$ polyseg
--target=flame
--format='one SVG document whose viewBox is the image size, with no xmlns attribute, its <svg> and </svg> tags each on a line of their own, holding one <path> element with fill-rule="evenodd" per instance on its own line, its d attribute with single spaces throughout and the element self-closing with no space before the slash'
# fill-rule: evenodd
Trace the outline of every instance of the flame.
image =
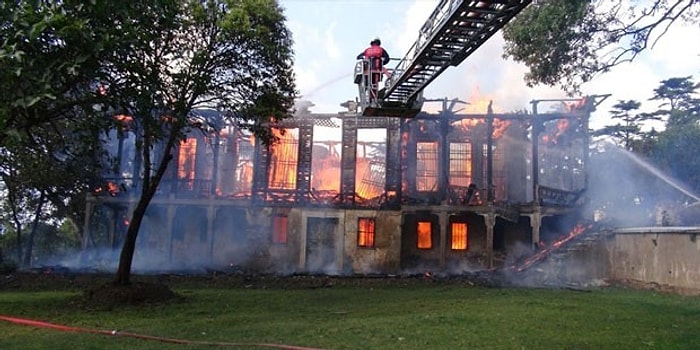
<svg viewBox="0 0 700 350">
<path fill-rule="evenodd" d="M 417 248 L 422 249 L 430 249 L 432 246 L 431 228 L 432 228 L 431 222 L 426 221 L 418 222 L 417 229 Z"/>
<path fill-rule="evenodd" d="M 561 118 L 556 121 L 555 129 L 553 133 L 548 135 L 546 134 L 542 136 L 542 142 L 547 143 L 557 144 L 559 141 L 559 137 L 560 137 L 567 132 L 571 124 L 568 118 Z"/>
<path fill-rule="evenodd" d="M 120 192 L 119 187 L 118 185 L 110 181 L 106 185 L 107 190 L 110 195 L 114 197 L 115 196 Z"/>
<path fill-rule="evenodd" d="M 356 159 L 356 191 L 357 195 L 363 198 L 374 198 L 382 194 L 384 186 L 384 183 L 372 183 L 373 176 L 371 175 L 379 169 L 375 169 L 370 159 L 368 158 L 362 157 Z"/>
<path fill-rule="evenodd" d="M 592 227 L 592 224 L 585 225 L 579 222 L 574 228 L 565 235 L 557 240 L 551 243 L 549 247 L 545 247 L 533 255 L 529 257 L 519 266 L 512 266 L 511 268 L 519 272 L 523 271 L 532 266 L 536 263 L 543 260 L 545 258 L 553 251 L 582 234 Z M 544 245 L 544 242 L 539 242 L 540 245 Z"/>
<path fill-rule="evenodd" d="M 98 186 L 93 189 L 93 194 L 97 195 L 102 193 L 104 191 L 110 195 L 110 196 L 114 197 L 120 192 L 121 192 L 119 185 L 113 182 L 110 181 L 102 185 Z"/>
<path fill-rule="evenodd" d="M 492 135 L 494 139 L 497 139 L 504 135 L 506 131 L 511 124 L 511 120 L 503 120 L 496 118 L 494 118 L 493 123 L 493 130 Z"/>
<path fill-rule="evenodd" d="M 276 189 L 287 189 L 291 190 L 296 188 L 298 153 L 298 141 L 294 136 L 292 130 L 273 128 L 271 133 L 279 140 L 270 147 L 269 182 L 269 187 Z"/>
<path fill-rule="evenodd" d="M 465 107 L 464 112 L 468 114 L 480 114 L 487 113 L 491 109 L 494 113 L 501 110 L 493 103 L 494 99 L 493 96 L 486 95 L 482 95 L 482 94 L 478 85 L 473 87 L 470 96 L 467 100 L 469 104 Z"/>
<path fill-rule="evenodd" d="M 364 247 L 374 247 L 375 220 L 371 218 L 358 218 L 358 245 Z"/>
<path fill-rule="evenodd" d="M 314 152 L 312 160 L 312 189 L 320 191 L 334 191 L 338 192 L 340 189 L 340 176 L 341 178 L 340 165 L 341 161 L 340 156 L 335 150 L 334 146 L 330 145 L 327 153 L 323 152 Z"/>
<path fill-rule="evenodd" d="M 114 115 L 113 118 L 116 121 L 123 124 L 129 123 L 133 121 L 133 117 L 129 115 L 121 114 L 117 114 L 119 115 Z"/>
<path fill-rule="evenodd" d="M 458 223 L 456 222 L 451 224 L 451 234 L 452 236 L 451 249 L 456 250 L 466 250 L 468 245 L 468 228 L 466 223 Z"/>
<path fill-rule="evenodd" d="M 474 118 L 470 118 L 466 119 L 463 119 L 452 124 L 456 127 L 461 127 L 466 132 L 480 124 L 484 123 L 484 119 Z"/>
<path fill-rule="evenodd" d="M 177 169 L 178 179 L 183 180 L 188 180 L 188 189 L 193 189 L 193 181 L 195 178 L 196 152 L 197 146 L 197 138 L 188 138 L 180 142 L 178 158 L 178 165 Z"/>
<path fill-rule="evenodd" d="M 482 114 L 487 112 L 489 107 L 488 107 L 491 102 L 491 100 L 487 98 L 481 98 L 473 99 L 473 98 L 469 100 L 469 105 L 465 107 L 464 111 L 469 114 Z"/>
</svg>

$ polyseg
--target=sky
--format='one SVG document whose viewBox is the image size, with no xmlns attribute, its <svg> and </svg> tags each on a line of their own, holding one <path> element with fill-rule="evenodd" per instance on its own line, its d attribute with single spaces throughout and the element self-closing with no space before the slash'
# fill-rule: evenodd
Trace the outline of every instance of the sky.
<svg viewBox="0 0 700 350">
<path fill-rule="evenodd" d="M 357 97 L 357 87 L 352 80 L 352 74 L 357 55 L 365 49 L 373 38 L 378 37 L 392 58 L 402 58 L 418 36 L 418 31 L 435 7 L 439 0 L 280 0 L 294 38 L 295 62 L 294 67 L 301 99 L 311 101 L 314 105 L 310 110 L 315 113 L 336 113 L 345 109 L 339 104 Z M 653 49 L 638 56 L 634 62 L 623 64 L 596 78 L 582 87 L 583 95 L 612 94 L 592 115 L 590 123 L 593 129 L 618 122 L 610 119 L 610 110 L 617 101 L 633 99 L 642 102 L 642 110 L 655 110 L 659 103 L 649 100 L 661 80 L 673 77 L 693 76 L 696 82 L 700 80 L 700 31 L 700 25 L 683 25 L 675 24 L 656 44 Z M 522 78 L 527 70 L 524 65 L 502 58 L 504 42 L 499 32 L 457 67 L 450 67 L 424 90 L 424 97 L 430 99 L 455 98 L 472 103 L 471 109 L 484 109 L 484 101 L 493 100 L 496 112 L 530 109 L 529 101 L 535 99 L 566 98 L 565 93 L 559 89 L 545 86 L 527 87 Z M 439 110 L 439 104 L 426 103 L 423 109 L 432 112 Z M 485 110 L 469 110 L 485 114 Z"/>
</svg>

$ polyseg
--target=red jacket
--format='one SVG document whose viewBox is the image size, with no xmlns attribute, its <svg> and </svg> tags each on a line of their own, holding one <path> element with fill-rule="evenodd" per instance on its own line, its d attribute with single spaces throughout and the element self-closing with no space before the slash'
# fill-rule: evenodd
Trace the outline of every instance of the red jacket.
<svg viewBox="0 0 700 350">
<path fill-rule="evenodd" d="M 372 68 L 377 70 L 381 70 L 382 65 L 389 63 L 390 58 L 387 52 L 381 46 L 377 45 L 372 45 L 366 49 L 361 53 L 357 57 L 357 59 L 369 58 L 376 58 L 376 60 L 371 60 L 374 62 Z"/>
</svg>

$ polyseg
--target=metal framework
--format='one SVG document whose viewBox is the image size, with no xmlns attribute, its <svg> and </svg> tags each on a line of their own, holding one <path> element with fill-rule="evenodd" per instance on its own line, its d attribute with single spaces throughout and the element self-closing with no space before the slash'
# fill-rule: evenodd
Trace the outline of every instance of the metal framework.
<svg viewBox="0 0 700 350">
<path fill-rule="evenodd" d="M 452 0 L 441 0 L 421 29 L 417 40 L 408 51 L 404 58 L 400 60 L 380 97 L 378 104 L 363 104 L 363 116 L 374 115 L 406 117 L 414 117 L 421 109 L 421 91 L 450 66 L 457 66 L 477 49 L 532 1 L 526 0 L 486 0 L 474 1 Z"/>
</svg>

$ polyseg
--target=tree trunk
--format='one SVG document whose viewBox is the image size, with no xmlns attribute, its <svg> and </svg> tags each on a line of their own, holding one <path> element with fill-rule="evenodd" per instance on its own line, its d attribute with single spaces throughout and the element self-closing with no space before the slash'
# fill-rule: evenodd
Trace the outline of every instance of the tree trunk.
<svg viewBox="0 0 700 350">
<path fill-rule="evenodd" d="M 173 157 L 171 153 L 180 130 L 179 128 L 173 127 L 165 147 L 163 156 L 153 177 L 149 177 L 150 169 L 150 162 L 146 159 L 144 170 L 144 187 L 142 191 L 141 196 L 133 213 L 131 219 L 120 255 L 119 265 L 113 285 L 129 285 L 133 258 L 135 252 L 137 236 L 148 206 L 156 192 L 159 184 L 164 174 L 168 164 Z M 150 151 L 150 143 L 144 143 L 144 158 L 149 157 L 145 154 Z M 145 139 L 149 139 L 151 134 L 145 133 Z"/>
<path fill-rule="evenodd" d="M 132 214 L 132 217 L 128 227 L 127 232 L 121 252 L 116 278 L 113 283 L 116 285 L 126 285 L 130 284 L 130 277 L 133 258 L 135 251 L 137 238 L 139 229 L 149 203 L 150 199 L 146 200 L 142 196 Z"/>
<path fill-rule="evenodd" d="M 26 267 L 31 267 L 31 260 L 33 248 L 33 243 L 35 235 L 37 230 L 41 215 L 41 211 L 43 207 L 45 200 L 45 194 L 46 193 L 42 192 L 39 199 L 35 213 L 34 219 L 32 224 L 32 228 L 27 239 L 25 252 L 23 264 Z"/>
<path fill-rule="evenodd" d="M 3 178 L 3 180 L 7 186 L 8 198 L 12 214 L 12 218 L 15 225 L 16 235 L 17 240 L 16 244 L 16 262 L 19 266 L 22 261 L 22 226 L 17 209 L 17 200 L 14 185 L 9 182 Z"/>
</svg>

